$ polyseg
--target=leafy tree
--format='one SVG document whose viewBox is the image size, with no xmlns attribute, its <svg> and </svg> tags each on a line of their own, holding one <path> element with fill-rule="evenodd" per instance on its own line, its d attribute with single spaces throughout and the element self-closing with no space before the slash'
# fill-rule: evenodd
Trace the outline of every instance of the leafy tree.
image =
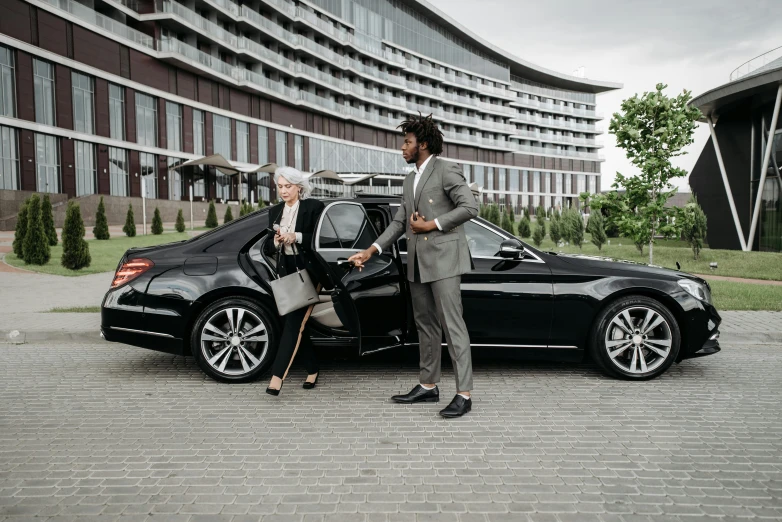
<svg viewBox="0 0 782 522">
<path fill-rule="evenodd" d="M 591 235 L 591 243 L 598 247 L 599 250 L 602 250 L 602 246 L 607 242 L 607 238 L 605 230 L 605 220 L 601 212 L 592 210 L 587 226 L 587 230 Z"/>
<path fill-rule="evenodd" d="M 534 231 L 532 235 L 532 239 L 534 243 L 537 247 L 540 247 L 546 235 L 546 226 L 545 221 L 541 221 L 536 224 Z"/>
<path fill-rule="evenodd" d="M 501 221 L 503 230 L 504 230 L 514 235 L 516 234 L 514 223 L 511 221 L 509 213 L 507 211 L 503 211 Z"/>
<path fill-rule="evenodd" d="M 14 238 L 12 246 L 13 252 L 18 258 L 24 260 L 24 239 L 27 233 L 28 219 L 28 207 L 30 198 L 27 198 L 23 203 L 18 212 Z"/>
<path fill-rule="evenodd" d="M 156 207 L 154 213 L 152 222 L 151 229 L 153 235 L 159 235 L 163 233 L 163 225 L 161 216 L 158 207 Z"/>
<path fill-rule="evenodd" d="M 206 228 L 214 228 L 218 226 L 218 222 L 216 212 L 214 200 L 210 201 L 210 202 L 205 223 Z"/>
<path fill-rule="evenodd" d="M 561 218 L 557 212 L 552 217 L 549 227 L 549 235 L 554 243 L 557 246 L 562 238 L 561 223 Z"/>
<path fill-rule="evenodd" d="M 529 206 L 525 206 L 524 209 L 523 213 L 523 217 L 529 220 L 531 219 L 530 215 Z"/>
<path fill-rule="evenodd" d="M 507 209 L 511 224 L 515 226 L 516 222 L 516 219 L 514 211 L 513 205 L 510 205 L 506 207 Z"/>
<path fill-rule="evenodd" d="M 110 239 L 110 235 L 108 226 L 103 197 L 101 196 L 98 207 L 96 217 L 96 223 L 93 232 L 94 237 L 99 240 L 106 240 Z"/>
<path fill-rule="evenodd" d="M 672 99 L 663 93 L 667 86 L 659 82 L 654 92 L 646 92 L 641 96 L 636 95 L 624 101 L 621 106 L 622 112 L 613 114 L 608 131 L 616 136 L 617 145 L 625 150 L 628 158 L 641 173 L 634 176 L 625 176 L 617 172 L 613 190 L 605 194 L 593 195 L 590 206 L 593 210 L 608 209 L 608 215 L 621 234 L 631 239 L 641 252 L 644 245 L 649 244 L 649 262 L 653 264 L 653 246 L 656 236 L 673 237 L 680 235 L 681 220 L 670 219 L 678 212 L 665 206 L 667 200 L 677 192 L 670 183 L 671 179 L 686 176 L 686 170 L 672 166 L 671 159 L 686 153 L 682 149 L 693 142 L 694 122 L 702 115 L 697 108 L 688 106 L 692 93 L 686 90 Z M 619 193 L 620 187 L 625 192 Z"/>
<path fill-rule="evenodd" d="M 546 217 L 546 212 L 543 206 L 544 205 L 540 205 L 536 208 L 535 215 L 537 220 L 541 221 L 545 221 Z"/>
<path fill-rule="evenodd" d="M 258 203 L 258 208 L 259 210 L 265 208 L 266 206 L 266 205 L 263 199 L 260 199 Z"/>
<path fill-rule="evenodd" d="M 578 210 L 573 208 L 565 210 L 560 220 L 560 230 L 564 238 L 581 249 L 584 237 L 584 225 L 583 218 Z"/>
<path fill-rule="evenodd" d="M 243 202 L 240 205 L 240 210 L 239 217 L 241 217 L 247 214 L 247 204 Z"/>
<path fill-rule="evenodd" d="M 49 261 L 51 255 L 50 250 L 49 240 L 45 233 L 43 223 L 41 216 L 41 201 L 38 195 L 34 194 L 30 199 L 27 210 L 27 229 L 24 238 L 23 249 L 24 259 L 27 264 L 44 265 Z"/>
<path fill-rule="evenodd" d="M 530 221 L 525 215 L 519 222 L 518 227 L 519 231 L 519 235 L 523 238 L 529 238 L 531 234 Z"/>
<path fill-rule="evenodd" d="M 175 226 L 176 231 L 180 233 L 184 232 L 186 228 L 182 209 L 179 209 L 177 215 L 176 219 Z"/>
<path fill-rule="evenodd" d="M 56 246 L 58 243 L 58 238 L 54 223 L 53 210 L 49 194 L 45 194 L 43 198 L 42 209 L 42 217 L 45 233 L 48 239 L 50 246 Z"/>
<path fill-rule="evenodd" d="M 77 270 L 89 266 L 91 262 L 91 257 L 88 244 L 84 239 L 85 229 L 80 210 L 79 204 L 71 200 L 68 204 L 62 235 L 63 245 L 63 254 L 61 260 L 61 265 L 66 268 L 73 270 Z"/>
<path fill-rule="evenodd" d="M 686 206 L 681 210 L 679 219 L 682 223 L 682 231 L 683 239 L 689 243 L 693 251 L 694 259 L 698 261 L 700 251 L 703 247 L 707 231 L 707 221 L 706 216 L 698 202 L 697 197 L 693 194 L 690 198 Z"/>
<path fill-rule="evenodd" d="M 229 222 L 233 220 L 233 217 L 230 204 L 229 206 L 228 204 L 227 207 L 224 217 L 224 224 Z"/>
<path fill-rule="evenodd" d="M 132 204 L 129 204 L 125 225 L 123 227 L 123 231 L 127 237 L 136 237 L 136 228 L 134 220 L 134 214 Z"/>
</svg>

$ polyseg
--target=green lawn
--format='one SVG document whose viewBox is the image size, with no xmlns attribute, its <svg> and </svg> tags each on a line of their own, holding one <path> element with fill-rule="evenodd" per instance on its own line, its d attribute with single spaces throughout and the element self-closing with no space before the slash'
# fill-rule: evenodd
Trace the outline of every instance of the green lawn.
<svg viewBox="0 0 782 522">
<path fill-rule="evenodd" d="M 76 271 L 67 269 L 61 266 L 62 242 L 51 248 L 51 260 L 45 265 L 39 266 L 26 264 L 12 253 L 6 254 L 5 260 L 10 265 L 38 272 L 57 275 L 77 276 L 103 272 L 113 272 L 117 267 L 118 262 L 128 248 L 140 246 L 151 246 L 189 239 L 189 234 L 185 233 L 169 233 L 157 235 L 138 236 L 131 238 L 125 236 L 115 237 L 105 241 L 93 240 L 88 241 L 92 261 L 89 267 Z"/>
<path fill-rule="evenodd" d="M 709 284 L 712 289 L 712 295 L 714 304 L 719 311 L 732 310 L 755 310 L 782 311 L 782 286 L 777 286 L 714 280 L 710 280 Z"/>
<path fill-rule="evenodd" d="M 682 271 L 697 274 L 709 274 L 756 279 L 782 280 L 782 253 L 760 252 L 746 252 L 730 250 L 714 250 L 706 248 L 701 251 L 699 260 L 695 261 L 689 245 L 681 241 L 663 240 L 654 245 L 654 264 L 669 268 L 676 268 L 676 261 L 680 263 Z M 648 263 L 648 248 L 644 248 L 644 253 L 640 254 L 630 240 L 623 238 L 610 238 L 611 244 L 603 245 L 602 252 L 589 242 L 589 235 L 587 234 L 581 249 L 575 246 L 556 247 L 548 236 L 540 248 L 545 251 L 590 254 Z M 717 270 L 710 270 L 709 262 L 718 262 Z M 530 238 L 523 240 L 534 246 Z"/>
<path fill-rule="evenodd" d="M 98 313 L 101 311 L 101 307 L 97 306 L 88 306 L 86 307 L 60 307 L 51 309 L 46 312 L 48 313 Z"/>
</svg>

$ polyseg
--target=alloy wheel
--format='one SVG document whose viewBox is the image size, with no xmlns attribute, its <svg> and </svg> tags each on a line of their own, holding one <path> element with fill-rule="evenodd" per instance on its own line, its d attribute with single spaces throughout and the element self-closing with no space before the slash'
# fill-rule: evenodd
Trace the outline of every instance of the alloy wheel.
<svg viewBox="0 0 782 522">
<path fill-rule="evenodd" d="M 214 312 L 205 323 L 200 333 L 200 344 L 204 360 L 217 372 L 234 377 L 244 375 L 249 373 L 259 366 L 266 356 L 269 346 L 267 327 L 258 315 L 251 310 L 239 307 L 229 307 Z"/>
<path fill-rule="evenodd" d="M 670 355 L 673 342 L 670 325 L 663 315 L 650 307 L 642 306 L 632 306 L 622 310 L 615 315 L 608 324 L 605 336 L 605 349 L 611 362 L 621 371 L 638 375 L 653 372 L 664 363 Z"/>
</svg>

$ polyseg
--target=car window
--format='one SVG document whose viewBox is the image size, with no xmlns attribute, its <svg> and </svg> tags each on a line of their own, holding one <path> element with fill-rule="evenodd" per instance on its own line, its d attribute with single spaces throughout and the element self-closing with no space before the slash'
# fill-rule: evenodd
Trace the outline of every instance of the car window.
<svg viewBox="0 0 782 522">
<path fill-rule="evenodd" d="M 353 204 L 336 204 L 329 207 L 323 215 L 318 248 L 366 249 L 377 239 L 377 234 L 367 218 L 362 206 Z"/>
<path fill-rule="evenodd" d="M 468 243 L 469 248 L 472 256 L 482 256 L 491 257 L 495 256 L 499 253 L 501 243 L 506 238 L 482 226 L 473 221 L 470 221 L 464 224 L 464 228 Z"/>
</svg>

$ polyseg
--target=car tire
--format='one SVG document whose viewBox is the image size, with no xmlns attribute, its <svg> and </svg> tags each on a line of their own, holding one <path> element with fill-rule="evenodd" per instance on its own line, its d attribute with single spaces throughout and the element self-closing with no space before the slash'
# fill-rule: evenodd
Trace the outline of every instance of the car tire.
<svg viewBox="0 0 782 522">
<path fill-rule="evenodd" d="M 226 298 L 215 302 L 205 308 L 199 315 L 191 334 L 191 351 L 202 371 L 215 380 L 228 383 L 243 383 L 255 381 L 269 368 L 276 354 L 279 340 L 277 319 L 257 302 L 246 298 Z"/>
<path fill-rule="evenodd" d="M 605 308 L 597 317 L 591 334 L 590 345 L 592 357 L 606 375 L 627 380 L 648 380 L 657 377 L 666 371 L 676 359 L 680 350 L 681 334 L 676 319 L 666 306 L 654 299 L 643 296 L 627 296 L 618 299 Z"/>
</svg>

